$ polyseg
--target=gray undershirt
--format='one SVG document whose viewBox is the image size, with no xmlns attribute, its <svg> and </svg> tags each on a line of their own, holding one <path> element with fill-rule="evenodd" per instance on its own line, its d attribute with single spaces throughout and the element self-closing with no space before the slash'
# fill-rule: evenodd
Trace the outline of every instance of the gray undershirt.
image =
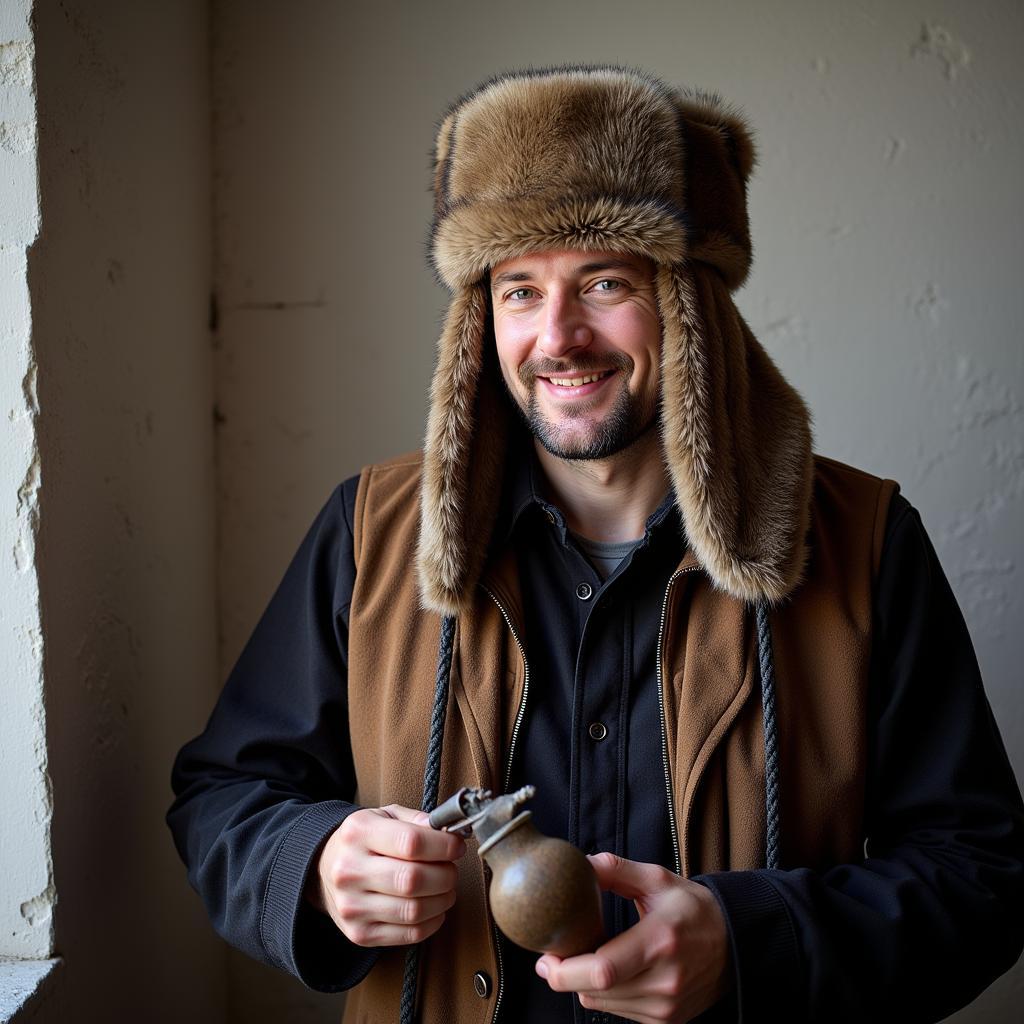
<svg viewBox="0 0 1024 1024">
<path fill-rule="evenodd" d="M 570 531 L 572 537 L 591 563 L 602 580 L 607 579 L 615 570 L 620 563 L 640 542 L 641 538 L 622 542 L 603 542 L 590 539 Z"/>
</svg>

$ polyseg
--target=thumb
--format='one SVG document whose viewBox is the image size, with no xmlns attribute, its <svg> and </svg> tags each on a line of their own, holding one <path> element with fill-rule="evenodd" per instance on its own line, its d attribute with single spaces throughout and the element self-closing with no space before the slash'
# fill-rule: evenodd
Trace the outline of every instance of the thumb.
<svg viewBox="0 0 1024 1024">
<path fill-rule="evenodd" d="M 607 852 L 587 856 L 590 863 L 594 870 L 601 889 L 634 900 L 640 899 L 658 892 L 667 887 L 676 876 L 657 865 L 629 860 Z"/>
<path fill-rule="evenodd" d="M 429 826 L 429 815 L 424 811 L 395 804 L 391 804 L 384 807 L 378 808 L 378 812 L 382 812 L 385 816 L 409 823 L 421 826 Z"/>
</svg>

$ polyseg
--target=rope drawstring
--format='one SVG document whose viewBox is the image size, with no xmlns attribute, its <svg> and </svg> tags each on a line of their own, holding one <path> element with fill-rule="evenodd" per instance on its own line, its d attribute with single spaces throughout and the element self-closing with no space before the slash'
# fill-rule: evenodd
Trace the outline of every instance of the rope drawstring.
<svg viewBox="0 0 1024 1024">
<path fill-rule="evenodd" d="M 770 625 L 767 604 L 761 601 L 756 607 L 759 665 L 762 695 L 765 753 L 766 817 L 766 865 L 770 870 L 779 868 L 780 819 L 778 738 L 775 697 L 775 682 Z M 447 711 L 456 619 L 447 615 L 442 621 L 437 667 L 437 673 L 425 769 L 421 809 L 429 813 L 436 808 L 438 794 L 443 737 Z M 400 1007 L 400 1024 L 414 1024 L 415 1004 L 418 976 L 420 945 L 409 946 L 406 956 Z"/>
<path fill-rule="evenodd" d="M 777 869 L 779 865 L 780 823 L 779 790 L 779 765 L 775 691 L 775 682 L 771 635 L 767 603 L 761 602 L 756 605 L 759 662 L 762 696 L 765 755 L 766 823 L 766 868 Z"/>
<path fill-rule="evenodd" d="M 456 620 L 454 616 L 447 616 L 442 619 L 434 700 L 432 710 L 421 805 L 421 810 L 428 812 L 434 810 L 437 804 L 443 737 L 448 704 L 449 684 L 453 657 Z M 420 944 L 413 944 L 407 951 L 405 962 L 400 1008 L 400 1024 L 413 1024 L 419 964 Z"/>
</svg>

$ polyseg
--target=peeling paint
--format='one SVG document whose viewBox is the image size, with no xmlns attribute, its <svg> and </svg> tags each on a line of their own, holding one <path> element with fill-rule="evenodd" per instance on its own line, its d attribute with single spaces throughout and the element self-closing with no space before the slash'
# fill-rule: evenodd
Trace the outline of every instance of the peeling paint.
<svg viewBox="0 0 1024 1024">
<path fill-rule="evenodd" d="M 769 335 L 792 337 L 803 333 L 806 329 L 806 322 L 797 314 L 793 314 L 766 324 L 763 333 Z"/>
<path fill-rule="evenodd" d="M 805 318 L 799 314 L 791 314 L 773 320 L 766 323 L 759 333 L 763 340 L 775 349 L 794 349 L 805 354 L 809 349 L 808 330 L 809 326 Z"/>
<path fill-rule="evenodd" d="M 35 538 L 38 525 L 38 493 L 41 475 L 40 457 L 38 447 L 33 444 L 31 460 L 17 494 L 16 517 L 18 521 L 18 534 L 14 544 L 13 557 L 17 571 L 23 574 L 33 569 L 34 565 Z"/>
<path fill-rule="evenodd" d="M 41 630 L 36 626 L 31 626 L 27 627 L 22 627 L 22 631 L 28 644 L 34 658 L 41 660 L 43 653 L 43 640 Z"/>
<path fill-rule="evenodd" d="M 35 417 L 39 414 L 37 387 L 38 368 L 37 361 L 32 357 L 23 376 L 21 388 L 26 408 L 30 416 Z"/>
<path fill-rule="evenodd" d="M 24 902 L 20 905 L 20 915 L 33 928 L 49 924 L 51 920 L 56 897 L 55 889 L 52 881 L 40 894 L 28 901 Z"/>
<path fill-rule="evenodd" d="M 31 461 L 26 471 L 24 479 L 18 490 L 16 514 L 20 516 L 31 516 L 35 513 L 37 504 L 36 498 L 40 482 L 40 458 L 38 448 L 33 448 Z"/>
<path fill-rule="evenodd" d="M 988 578 L 999 575 L 1008 575 L 1014 573 L 1015 565 L 1012 560 L 1006 559 L 997 561 L 980 559 L 971 564 L 963 567 L 956 571 L 954 575 L 958 581 L 966 581 L 976 577 Z"/>
<path fill-rule="evenodd" d="M 52 793 L 47 773 L 46 709 L 44 700 L 43 647 L 35 547 L 38 527 L 41 462 L 37 424 L 38 412 L 32 286 L 28 273 L 29 249 L 39 230 L 41 184 L 35 154 L 38 145 L 34 88 L 34 46 L 30 40 L 0 39 L 0 161 L 5 167 L 4 202 L 0 215 L 4 236 L 0 303 L 2 307 L 3 375 L 5 406 L 11 426 L 0 445 L 0 468 L 6 504 L 3 551 L 10 559 L 0 580 L 4 591 L 3 615 L 9 630 L 0 650 L 5 701 L 0 719 L 0 760 L 5 770 L 3 860 L 8 899 L 0 900 L 0 952 L 5 957 L 47 957 L 52 955 L 54 895 L 50 832 Z M 28 32 L 37 29 L 30 22 L 32 4 L 25 0 L 5 4 L 4 22 L 23 21 Z"/>
<path fill-rule="evenodd" d="M 975 514 L 967 514 L 961 513 L 943 532 L 942 536 L 955 541 L 961 541 L 976 533 L 978 528 L 978 520 Z"/>
<path fill-rule="evenodd" d="M 33 56 L 34 52 L 33 43 L 28 41 L 11 41 L 0 44 L 0 87 L 6 87 L 15 86 L 27 89 L 32 87 L 33 63 Z"/>
<path fill-rule="evenodd" d="M 1007 436 L 1017 438 L 1024 436 L 1024 432 L 1019 429 L 1024 423 L 1024 407 L 1004 378 L 994 370 L 979 370 L 970 356 L 962 355 L 956 359 L 954 374 L 959 393 L 953 407 L 953 431 L 958 434 L 987 428 L 1006 420 L 1014 421 Z"/>
<path fill-rule="evenodd" d="M 887 141 L 884 152 L 884 161 L 888 164 L 894 164 L 900 159 L 906 147 L 905 141 L 899 137 L 893 136 Z"/>
<path fill-rule="evenodd" d="M 949 307 L 949 302 L 942 294 L 938 284 L 929 281 L 923 291 L 917 298 L 912 300 L 912 307 L 916 316 L 928 319 L 932 325 L 938 326 Z"/>
<path fill-rule="evenodd" d="M 26 543 L 26 539 L 23 535 L 19 535 L 16 540 L 13 550 L 13 558 L 17 572 L 23 574 L 30 570 L 33 566 L 33 548 Z"/>
<path fill-rule="evenodd" d="M 919 38 L 911 45 L 909 51 L 912 57 L 925 56 L 935 57 L 942 65 L 945 78 L 951 82 L 955 82 L 959 73 L 967 69 L 971 65 L 972 54 L 966 45 L 956 38 L 948 28 L 936 23 L 926 23 L 922 26 Z"/>
<path fill-rule="evenodd" d="M 1024 495 L 1024 405 L 1003 375 L 994 370 L 979 368 L 970 356 L 960 355 L 952 366 L 952 381 L 956 394 L 951 410 L 951 427 L 943 442 L 926 453 L 921 449 L 915 484 L 917 488 L 960 456 L 961 450 L 969 448 L 977 461 L 989 471 L 992 483 L 981 493 L 941 531 L 940 542 L 952 544 L 972 535 L 979 524 L 992 524 L 1005 518 L 1011 505 L 1016 505 Z M 1009 562 L 983 562 L 976 558 L 972 564 L 961 568 L 958 578 L 970 584 L 972 606 L 1009 598 L 994 591 L 990 581 L 981 586 L 978 577 L 1002 575 Z M 991 615 L 1009 605 L 1000 605 L 1000 609 L 987 609 L 986 615 Z"/>
<path fill-rule="evenodd" d="M 932 476 L 949 474 L 968 451 L 976 465 L 983 467 L 989 483 L 970 496 L 969 501 L 936 535 L 938 547 L 962 552 L 964 541 L 980 534 L 979 545 L 992 527 L 1020 514 L 1017 510 L 1024 493 L 1024 406 L 1003 372 L 979 366 L 971 356 L 963 353 L 946 369 L 955 397 L 950 409 L 950 429 L 943 437 L 933 438 L 926 452 L 919 444 L 919 461 L 912 488 L 921 488 Z M 993 560 L 990 553 L 972 552 L 967 561 L 950 560 L 950 574 L 972 619 L 990 637 L 1002 636 L 1001 622 L 1014 606 L 1013 581 L 1016 577 L 1016 564 L 1012 558 Z"/>
</svg>

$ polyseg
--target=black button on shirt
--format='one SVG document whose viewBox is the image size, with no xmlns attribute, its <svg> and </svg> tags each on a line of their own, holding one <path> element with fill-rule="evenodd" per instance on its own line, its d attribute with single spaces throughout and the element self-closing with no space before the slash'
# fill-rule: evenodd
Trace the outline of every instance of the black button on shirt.
<svg viewBox="0 0 1024 1024">
<path fill-rule="evenodd" d="M 662 602 L 668 581 L 686 551 L 681 522 L 669 495 L 648 521 L 645 535 L 604 582 L 568 531 L 561 513 L 539 496 L 531 459 L 512 475 L 510 539 L 516 552 L 526 619 L 523 638 L 531 679 L 528 704 L 512 762 L 512 789 L 531 782 L 538 790 L 529 807 L 541 832 L 566 839 L 587 852 L 610 851 L 626 858 L 674 867 L 663 766 L 656 658 Z M 572 995 L 554 993 L 533 971 L 537 955 L 505 942 L 505 983 L 501 1022 L 597 1022 L 599 1015 L 583 1012 Z M 609 939 L 638 921 L 632 901 L 605 893 L 602 905 Z"/>
</svg>

